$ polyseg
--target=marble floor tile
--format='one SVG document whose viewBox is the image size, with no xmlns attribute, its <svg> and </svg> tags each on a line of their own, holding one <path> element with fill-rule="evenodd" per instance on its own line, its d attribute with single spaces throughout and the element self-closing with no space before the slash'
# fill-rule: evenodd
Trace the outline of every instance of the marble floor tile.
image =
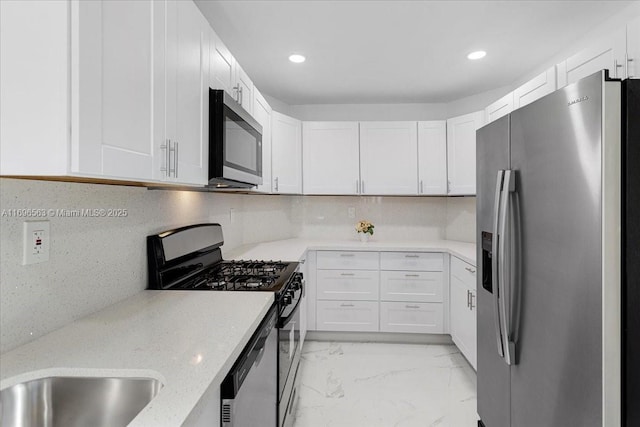
<svg viewBox="0 0 640 427">
<path fill-rule="evenodd" d="M 300 394 L 294 427 L 477 427 L 476 400 L 476 378 L 475 373 L 454 345 L 331 342 L 309 341 L 304 344 L 300 368 Z"/>
</svg>

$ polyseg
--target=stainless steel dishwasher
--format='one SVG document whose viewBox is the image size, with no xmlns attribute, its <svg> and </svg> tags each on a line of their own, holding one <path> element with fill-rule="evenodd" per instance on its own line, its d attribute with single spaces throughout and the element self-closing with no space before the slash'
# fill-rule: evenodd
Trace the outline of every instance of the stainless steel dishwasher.
<svg viewBox="0 0 640 427">
<path fill-rule="evenodd" d="M 277 366 L 278 348 L 278 335 L 276 327 L 278 316 L 277 305 L 274 304 L 224 380 L 221 386 L 221 427 L 237 427 L 276 426 L 278 421 L 278 370 Z"/>
</svg>

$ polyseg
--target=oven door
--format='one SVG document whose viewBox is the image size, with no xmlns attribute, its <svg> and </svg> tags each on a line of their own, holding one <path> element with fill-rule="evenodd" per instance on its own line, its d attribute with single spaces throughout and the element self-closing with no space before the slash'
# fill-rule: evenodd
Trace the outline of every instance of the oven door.
<svg viewBox="0 0 640 427">
<path fill-rule="evenodd" d="M 278 356 L 279 372 L 279 426 L 286 426 L 292 425 L 294 416 L 293 412 L 295 407 L 297 395 L 296 378 L 297 371 L 300 360 L 301 349 L 300 344 L 300 305 L 302 302 L 302 288 L 296 290 L 291 303 L 281 309 L 281 313 L 279 325 L 279 352 Z"/>
</svg>

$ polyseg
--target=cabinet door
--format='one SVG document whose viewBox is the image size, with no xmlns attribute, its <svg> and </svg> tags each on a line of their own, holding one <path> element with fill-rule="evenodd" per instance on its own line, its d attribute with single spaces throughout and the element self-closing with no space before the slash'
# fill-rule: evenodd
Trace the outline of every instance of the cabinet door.
<svg viewBox="0 0 640 427">
<path fill-rule="evenodd" d="M 485 123 L 490 123 L 495 120 L 508 114 L 514 109 L 514 94 L 515 93 L 511 92 L 493 103 L 486 107 L 485 112 Z"/>
<path fill-rule="evenodd" d="M 67 2 L 38 1 L 0 1 L 0 175 L 66 175 L 69 171 L 68 153 L 69 145 L 69 47 L 69 10 Z M 77 32 L 72 30 L 72 37 L 77 36 Z"/>
<path fill-rule="evenodd" d="M 317 301 L 317 330 L 334 331 L 379 331 L 379 303 L 368 301 Z"/>
<path fill-rule="evenodd" d="M 556 67 L 554 66 L 547 70 L 521 86 L 514 91 L 514 101 L 513 110 L 524 106 L 556 90 Z"/>
<path fill-rule="evenodd" d="M 450 328 L 452 339 L 456 345 L 469 361 L 472 362 L 472 349 L 473 331 L 475 320 L 475 316 L 473 316 L 469 305 L 470 297 L 468 288 L 458 279 L 452 275 L 450 282 Z"/>
<path fill-rule="evenodd" d="M 475 195 L 476 189 L 476 130 L 483 125 L 484 112 L 480 111 L 447 120 L 447 150 L 448 172 L 448 195 Z"/>
<path fill-rule="evenodd" d="M 447 195 L 447 156 L 446 121 L 423 121 L 418 123 L 418 175 L 419 181 L 418 190 L 419 194 L 428 195 Z"/>
<path fill-rule="evenodd" d="M 380 302 L 380 331 L 385 332 L 416 333 L 443 334 L 443 307 L 441 303 L 391 302 Z"/>
<path fill-rule="evenodd" d="M 378 271 L 356 270 L 317 270 L 317 298 L 323 300 L 359 300 L 378 301 L 379 297 L 380 280 Z"/>
<path fill-rule="evenodd" d="M 262 174 L 263 184 L 256 187 L 256 191 L 260 192 L 269 193 L 271 192 L 272 169 L 271 160 L 271 118 L 272 110 L 270 106 L 258 90 L 254 88 L 253 95 L 253 115 L 256 120 L 262 127 Z"/>
<path fill-rule="evenodd" d="M 236 85 L 238 93 L 238 101 L 245 110 L 251 114 L 253 114 L 253 95 L 254 87 L 253 83 L 249 77 L 236 60 L 235 64 L 236 70 Z"/>
<path fill-rule="evenodd" d="M 208 110 L 209 30 L 207 22 L 195 4 L 191 1 L 172 0 L 168 2 L 167 17 L 167 43 L 166 60 L 167 96 L 166 117 L 167 141 L 169 145 L 169 169 L 172 169 L 171 180 L 180 183 L 205 185 L 207 181 L 208 169 Z"/>
<path fill-rule="evenodd" d="M 640 78 L 640 17 L 637 17 L 627 25 L 627 35 L 626 39 L 627 43 L 627 55 L 625 64 L 626 68 L 625 76 L 628 78 Z"/>
<path fill-rule="evenodd" d="M 209 29 L 210 39 L 210 44 L 209 48 L 210 56 L 210 66 L 209 70 L 210 76 L 210 87 L 214 89 L 220 89 L 224 90 L 230 95 L 235 97 L 236 94 L 233 88 L 235 85 L 235 60 L 231 53 L 212 29 Z"/>
<path fill-rule="evenodd" d="M 302 126 L 303 132 L 302 140 L 303 148 L 303 189 L 305 194 L 342 194 L 351 195 L 359 193 L 359 128 L 357 122 L 304 122 Z"/>
<path fill-rule="evenodd" d="M 153 176 L 154 142 L 153 122 L 154 66 L 153 60 L 155 43 L 162 43 L 163 28 L 155 28 L 158 21 L 156 14 L 164 14 L 162 2 L 146 1 L 126 2 L 100 1 L 84 2 L 72 2 L 72 16 L 73 62 L 76 73 L 72 73 L 72 172 L 76 173 L 139 180 L 151 180 Z"/>
<path fill-rule="evenodd" d="M 360 122 L 360 152 L 361 194 L 384 195 L 417 194 L 417 183 L 418 179 L 417 166 L 417 122 Z"/>
<path fill-rule="evenodd" d="M 273 110 L 272 115 L 272 191 L 276 193 L 289 194 L 300 194 L 302 191 L 302 172 L 301 168 L 302 164 L 301 145 L 301 122 L 295 119 L 277 112 Z"/>
<path fill-rule="evenodd" d="M 620 29 L 612 34 L 610 37 L 604 38 L 574 55 L 557 65 L 558 75 L 558 88 L 563 87 L 603 69 L 609 70 L 610 77 L 617 78 L 624 78 L 624 72 L 626 45 L 626 29 Z"/>
</svg>

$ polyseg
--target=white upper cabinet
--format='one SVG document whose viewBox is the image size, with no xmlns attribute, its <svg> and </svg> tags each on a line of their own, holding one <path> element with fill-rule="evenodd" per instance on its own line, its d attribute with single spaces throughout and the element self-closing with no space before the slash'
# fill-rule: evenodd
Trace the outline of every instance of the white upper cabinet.
<svg viewBox="0 0 640 427">
<path fill-rule="evenodd" d="M 625 63 L 626 70 L 625 77 L 637 79 L 640 78 L 640 16 L 631 21 L 627 26 L 627 55 Z"/>
<path fill-rule="evenodd" d="M 558 87 L 562 87 L 575 82 L 585 77 L 603 69 L 609 70 L 610 77 L 617 78 L 624 78 L 626 46 L 626 30 L 624 28 L 614 32 L 608 37 L 603 38 L 557 65 L 558 78 Z"/>
<path fill-rule="evenodd" d="M 447 153 L 448 175 L 448 195 L 475 195 L 476 191 L 476 130 L 480 128 L 483 124 L 484 111 L 477 112 L 453 118 L 447 120 Z"/>
<path fill-rule="evenodd" d="M 273 111 L 272 114 L 272 190 L 274 193 L 291 194 L 302 194 L 302 161 L 301 122 L 298 120 L 280 113 Z"/>
<path fill-rule="evenodd" d="M 446 121 L 424 121 L 418 123 L 418 193 L 424 195 L 447 195 L 447 146 Z"/>
<path fill-rule="evenodd" d="M 253 83 L 249 77 L 240 66 L 236 60 L 236 84 L 235 88 L 236 92 L 236 99 L 242 106 L 245 110 L 251 114 L 253 114 L 253 95 L 254 87 Z"/>
<path fill-rule="evenodd" d="M 231 53 L 222 42 L 213 29 L 209 28 L 210 42 L 209 48 L 210 56 L 210 82 L 209 84 L 211 88 L 225 90 L 230 96 L 235 96 L 234 88 L 236 79 L 235 70 L 235 59 Z"/>
<path fill-rule="evenodd" d="M 159 156 L 166 158 L 165 169 L 166 179 L 173 182 L 191 184 L 206 184 L 208 180 L 208 104 L 209 62 L 209 25 L 193 1 L 171 0 L 167 3 L 165 65 L 166 92 L 165 139 L 157 152 Z"/>
<path fill-rule="evenodd" d="M 556 90 L 556 67 L 554 66 L 547 70 L 521 86 L 513 92 L 513 109 L 517 109 L 526 105 Z"/>
<path fill-rule="evenodd" d="M 409 194 L 414 195 L 418 193 L 417 150 L 417 122 L 360 122 L 360 148 L 361 194 L 382 195 L 388 194 L 393 195 Z"/>
<path fill-rule="evenodd" d="M 253 95 L 253 115 L 256 120 L 262 127 L 262 174 L 263 184 L 256 187 L 256 191 L 260 192 L 269 193 L 271 192 L 272 171 L 271 160 L 271 120 L 272 110 L 270 106 L 258 90 L 254 88 Z"/>
<path fill-rule="evenodd" d="M 506 115 L 512 112 L 514 108 L 514 94 L 515 93 L 511 92 L 488 106 L 485 109 L 485 123 L 490 123 L 497 119 Z"/>
<path fill-rule="evenodd" d="M 155 138 L 153 127 L 154 117 L 154 47 L 162 41 L 163 28 L 156 28 L 158 22 L 155 18 L 164 13 L 162 5 L 151 1 L 126 2 L 98 1 L 84 2 L 71 2 L 73 16 L 72 39 L 78 70 L 77 78 L 72 75 L 72 171 L 82 174 L 138 180 L 152 180 Z"/>
<path fill-rule="evenodd" d="M 303 122 L 303 186 L 304 194 L 340 194 L 353 195 L 359 193 L 359 129 L 358 122 Z"/>
</svg>

